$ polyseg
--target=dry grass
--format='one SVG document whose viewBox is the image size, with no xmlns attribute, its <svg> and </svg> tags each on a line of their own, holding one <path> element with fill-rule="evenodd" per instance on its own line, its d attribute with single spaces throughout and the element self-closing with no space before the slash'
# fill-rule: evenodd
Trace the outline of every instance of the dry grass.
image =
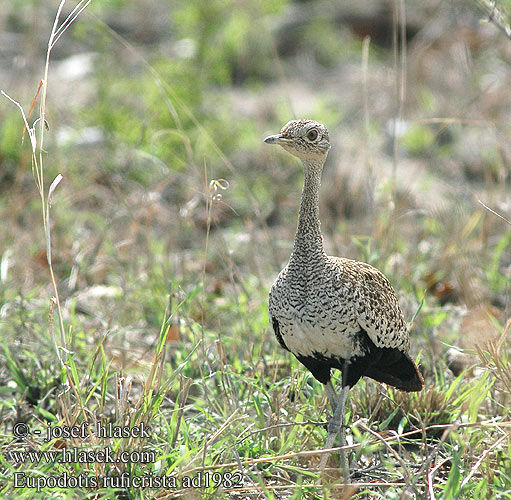
<svg viewBox="0 0 511 500">
<path fill-rule="evenodd" d="M 391 51 L 372 41 L 381 26 L 372 17 L 368 34 L 340 7 L 330 23 L 316 19 L 330 44 L 322 48 L 318 30 L 312 44 L 298 6 L 286 36 L 302 33 L 303 46 L 290 44 L 287 55 L 276 52 L 280 35 L 269 28 L 279 6 L 236 6 L 232 19 L 219 3 L 173 5 L 177 32 L 157 48 L 170 53 L 163 59 L 140 39 L 166 36 L 143 25 L 136 40 L 123 37 L 95 11 L 76 22 L 87 1 L 66 13 L 61 1 L 46 50 L 42 82 L 26 116 L 15 91 L 5 90 L 24 117 L 4 120 L 16 133 L 9 150 L 6 132 L 0 141 L 0 161 L 15 173 L 0 178 L 5 195 L 0 212 L 7 222 L 0 252 L 0 326 L 3 349 L 0 365 L 0 420 L 3 424 L 0 487 L 3 498 L 201 498 L 264 499 L 291 498 L 505 498 L 511 487 L 510 420 L 509 277 L 511 234 L 508 226 L 509 152 L 506 144 L 510 42 L 491 31 L 449 24 L 440 4 L 417 5 L 394 1 Z M 351 485 L 344 488 L 335 453 L 323 478 L 317 473 L 326 433 L 327 403 L 320 385 L 277 346 L 267 325 L 266 290 L 289 253 L 301 179 L 295 164 L 260 147 L 260 138 L 290 117 L 290 106 L 329 123 L 334 146 L 325 175 L 322 210 L 327 246 L 334 252 L 370 262 L 385 271 L 400 293 L 407 318 L 411 318 L 413 350 L 425 374 L 426 389 L 419 394 L 403 394 L 367 380 L 350 391 L 350 454 L 356 465 Z M 22 470 L 31 478 L 74 476 L 176 479 L 173 488 L 149 487 L 13 488 L 14 474 Z M 155 454 L 155 459 L 110 463 L 63 464 L 45 460 L 16 465 L 13 452 L 61 452 L 62 448 Z M 95 48 L 94 71 L 67 85 L 57 59 L 53 79 L 49 59 L 56 49 L 67 50 L 67 43 L 89 43 Z M 98 424 L 151 429 L 149 438 L 102 437 L 93 431 Z M 85 437 L 55 438 L 46 443 L 35 432 L 89 423 Z M 472 355 L 455 376 L 448 368 L 448 350 L 453 346 Z M 493 93 L 486 90 L 484 76 L 495 69 L 488 61 L 497 60 L 503 83 Z M 57 140 L 63 124 L 83 131 L 67 145 Z M 347 61 L 324 70 L 315 61 L 336 52 Z M 12 426 L 22 423 L 33 433 L 25 439 L 13 439 Z M 211 484 L 185 488 L 186 478 L 209 478 Z M 469 321 L 480 309 L 498 311 L 480 322 Z M 420 36 L 409 37 L 406 23 L 415 24 L 421 18 Z M 272 73 L 289 75 L 284 85 L 267 80 Z M 243 40 L 259 40 L 262 32 L 269 41 L 253 47 Z M 29 141 L 19 143 L 24 125 Z M 505 29 L 505 11 L 496 20 Z M 50 22 L 41 17 L 36 32 Z M 130 8 L 120 21 L 129 22 Z M 235 85 L 224 83 L 229 73 Z"/>
</svg>

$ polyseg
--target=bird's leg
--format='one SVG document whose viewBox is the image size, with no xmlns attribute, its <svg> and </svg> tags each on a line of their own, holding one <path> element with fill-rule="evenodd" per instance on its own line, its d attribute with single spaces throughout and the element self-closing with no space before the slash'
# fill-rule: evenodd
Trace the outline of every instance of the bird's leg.
<svg viewBox="0 0 511 500">
<path fill-rule="evenodd" d="M 346 446 L 345 419 L 345 408 L 347 396 L 349 390 L 349 386 L 344 386 L 341 391 L 339 398 L 338 403 L 332 418 L 329 422 L 327 439 L 325 444 L 325 448 L 332 448 L 336 435 L 340 430 L 340 446 L 342 447 Z M 343 471 L 344 484 L 347 484 L 349 480 L 349 472 L 345 449 L 341 449 L 340 452 L 341 467 Z M 324 454 L 321 459 L 319 468 L 321 474 L 326 466 L 329 454 Z"/>
<path fill-rule="evenodd" d="M 326 393 L 329 401 L 332 407 L 332 411 L 334 414 L 337 407 L 338 400 L 338 396 L 335 389 L 330 379 L 326 384 L 325 389 Z"/>
<path fill-rule="evenodd" d="M 346 402 L 349 389 L 349 386 L 344 386 L 341 391 L 338 406 L 341 406 L 340 413 L 340 446 L 345 447 L 347 443 L 346 440 L 346 424 L 345 418 Z M 340 452 L 341 466 L 343 473 L 344 484 L 348 484 L 349 480 L 349 463 L 347 459 L 347 453 L 346 449 L 341 449 Z"/>
</svg>

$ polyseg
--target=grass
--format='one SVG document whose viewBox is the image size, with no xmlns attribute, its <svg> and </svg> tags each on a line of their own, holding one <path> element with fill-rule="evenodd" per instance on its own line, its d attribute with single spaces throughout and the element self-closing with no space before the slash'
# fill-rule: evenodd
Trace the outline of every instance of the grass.
<svg viewBox="0 0 511 500">
<path fill-rule="evenodd" d="M 453 167 L 467 160 L 457 148 L 460 122 L 449 117 L 430 122 L 449 99 L 435 92 L 425 108 L 406 109 L 405 102 L 379 116 L 371 82 L 396 61 L 395 81 L 380 76 L 378 89 L 393 103 L 411 58 L 380 48 L 372 52 L 368 37 L 362 45 L 347 32 L 340 33 L 348 48 L 340 57 L 338 42 L 328 51 L 328 42 L 340 28 L 325 18 L 298 29 L 307 35 L 297 53 L 278 59 L 269 24 L 285 5 L 264 2 L 241 8 L 223 24 L 226 7 L 220 2 L 190 2 L 171 11 L 179 21 L 179 38 L 197 51 L 191 59 L 163 56 L 164 45 L 143 51 L 105 25 L 94 3 L 86 8 L 97 18 L 59 14 L 51 32 L 36 121 L 28 110 L 24 122 L 11 101 L 4 99 L 6 118 L 0 141 L 4 198 L 0 202 L 6 237 L 0 249 L 0 419 L 1 423 L 0 493 L 3 498 L 203 498 L 256 499 L 413 498 L 506 498 L 511 496 L 510 416 L 511 376 L 509 300 L 510 235 L 504 216 L 509 166 L 499 144 L 481 156 L 481 173 L 468 164 L 469 179 Z M 363 117 L 351 108 L 330 110 L 334 92 L 326 88 L 310 113 L 349 135 L 337 135 L 322 190 L 322 218 L 330 252 L 364 260 L 385 271 L 398 291 L 412 328 L 412 351 L 425 375 L 426 389 L 409 395 L 364 379 L 349 393 L 349 449 L 356 466 L 352 486 L 343 489 L 337 456 L 331 455 L 325 477 L 318 474 L 330 409 L 320 384 L 275 342 L 267 320 L 267 290 L 289 253 L 302 174 L 290 158 L 270 153 L 259 144 L 261 137 L 290 118 L 294 88 L 273 106 L 257 101 L 258 112 L 234 109 L 231 86 L 243 94 L 243 105 L 261 89 L 269 89 L 274 73 L 298 76 L 317 60 L 316 71 L 333 72 L 339 59 L 355 67 L 362 59 L 363 93 L 353 98 L 355 110 L 364 101 Z M 92 42 L 89 33 L 100 33 L 94 73 L 81 77 L 82 93 L 98 90 L 90 104 L 58 114 L 52 84 L 62 91 L 64 82 L 52 79 L 50 56 L 68 40 Z M 488 336 L 480 344 L 458 347 L 473 355 L 457 377 L 448 368 L 448 349 L 470 334 Z M 459 184 L 468 192 L 478 191 L 485 205 L 467 203 L 466 196 L 449 191 L 456 204 L 444 210 L 434 204 L 439 186 Z M 96 131 L 93 142 L 58 144 L 59 126 Z M 398 113 L 416 120 L 403 137 L 386 137 L 385 121 Z M 400 176 L 416 163 L 429 168 L 418 195 Z M 478 304 L 492 304 L 495 315 L 486 317 L 485 328 L 461 319 Z M 505 117 L 484 116 L 485 97 L 472 120 L 504 127 Z M 135 436 L 101 436 L 97 427 L 131 429 Z M 55 462 L 53 453 L 85 453 L 81 462 Z M 254 44 L 259 32 L 270 35 L 252 52 L 242 33 Z M 101 460 L 105 447 L 122 460 L 112 464 Z M 487 54 L 474 53 L 474 82 L 478 69 Z M 26 425 L 31 434 L 16 439 L 12 431 Z M 83 426 L 82 436 L 65 435 L 66 429 Z M 448 127 L 452 136 L 441 135 L 431 123 Z M 417 82 L 419 101 L 423 101 L 425 82 Z M 413 69 L 407 91 L 414 95 Z M 357 178 L 357 168 L 372 175 Z M 55 436 L 44 440 L 49 428 Z M 219 22 L 206 24 L 211 15 Z"/>
</svg>

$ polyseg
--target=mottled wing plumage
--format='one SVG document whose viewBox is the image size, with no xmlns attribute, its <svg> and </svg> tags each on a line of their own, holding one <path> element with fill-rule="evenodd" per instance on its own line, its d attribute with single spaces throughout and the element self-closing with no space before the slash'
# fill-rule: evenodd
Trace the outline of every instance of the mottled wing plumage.
<svg viewBox="0 0 511 500">
<path fill-rule="evenodd" d="M 354 284 L 352 301 L 356 312 L 358 323 L 377 347 L 388 348 L 396 348 L 403 352 L 409 352 L 409 337 L 406 323 L 395 292 L 387 278 L 379 270 L 368 264 L 344 258 L 328 257 L 331 261 L 342 269 L 343 280 L 349 280 Z"/>
</svg>

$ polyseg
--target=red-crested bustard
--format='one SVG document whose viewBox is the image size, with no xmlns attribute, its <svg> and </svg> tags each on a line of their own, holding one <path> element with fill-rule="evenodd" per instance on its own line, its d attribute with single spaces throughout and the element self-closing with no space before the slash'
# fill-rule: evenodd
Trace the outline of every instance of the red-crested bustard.
<svg viewBox="0 0 511 500">
<path fill-rule="evenodd" d="M 286 124 L 279 134 L 267 137 L 263 142 L 279 145 L 302 161 L 305 176 L 293 249 L 288 264 L 281 272 L 272 286 L 269 297 L 269 317 L 280 346 L 292 353 L 325 387 L 333 410 L 333 416 L 328 425 L 328 435 L 325 447 L 330 449 L 340 429 L 340 444 L 345 447 L 345 407 L 348 390 L 364 375 L 404 391 L 420 391 L 423 386 L 423 379 L 409 353 L 409 334 L 396 294 L 388 280 L 380 271 L 368 264 L 344 258 L 328 256 L 324 250 L 319 217 L 319 192 L 321 175 L 330 147 L 328 131 L 324 125 L 312 120 L 293 120 Z M 342 388 L 339 398 L 330 380 L 332 368 L 342 370 Z M 341 450 L 341 464 L 345 480 L 349 478 L 345 451 Z M 327 457 L 325 453 L 320 464 L 320 471 L 325 468 Z"/>
</svg>

